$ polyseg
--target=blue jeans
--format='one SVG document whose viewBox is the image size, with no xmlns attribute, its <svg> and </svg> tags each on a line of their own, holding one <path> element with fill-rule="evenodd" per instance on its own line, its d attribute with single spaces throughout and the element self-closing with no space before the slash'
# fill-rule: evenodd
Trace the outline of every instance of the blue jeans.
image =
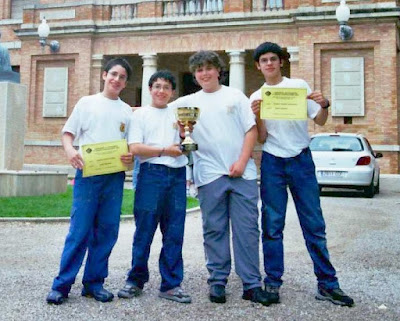
<svg viewBox="0 0 400 321">
<path fill-rule="evenodd" d="M 64 249 L 61 257 L 60 270 L 58 276 L 54 279 L 52 289 L 59 291 L 66 295 L 69 293 L 71 287 L 82 264 L 86 251 L 88 252 L 82 283 L 89 290 L 101 289 L 104 281 L 108 274 L 108 259 L 117 240 L 118 236 L 125 172 L 83 178 L 81 169 L 76 171 L 75 181 L 73 195 L 73 202 L 71 210 L 71 218 L 69 232 L 66 238 Z"/>
<path fill-rule="evenodd" d="M 159 223 L 161 232 L 163 236 L 163 244 L 159 259 L 159 268 L 162 280 L 160 290 L 163 292 L 181 285 L 183 278 L 183 267 L 182 250 L 186 209 L 186 171 L 185 167 L 175 168 L 170 168 L 164 165 L 150 164 L 146 162 L 141 164 L 137 184 L 134 208 L 134 213 L 136 228 L 134 235 L 132 251 L 132 267 L 128 275 L 128 281 L 132 282 L 142 289 L 149 278 L 148 262 L 152 240 Z"/>
<path fill-rule="evenodd" d="M 265 283 L 272 286 L 279 287 L 282 283 L 282 276 L 284 271 L 283 235 L 288 197 L 287 186 L 289 188 L 293 198 L 307 248 L 314 265 L 314 272 L 317 278 L 319 286 L 329 289 L 339 287 L 336 272 L 329 259 L 325 229 L 325 223 L 322 213 L 319 196 L 319 189 L 315 174 L 315 168 L 310 151 L 307 147 L 297 157 L 282 158 L 263 152 L 261 164 L 261 188 L 262 210 L 262 238 L 264 258 L 264 267 L 266 274 Z"/>
</svg>

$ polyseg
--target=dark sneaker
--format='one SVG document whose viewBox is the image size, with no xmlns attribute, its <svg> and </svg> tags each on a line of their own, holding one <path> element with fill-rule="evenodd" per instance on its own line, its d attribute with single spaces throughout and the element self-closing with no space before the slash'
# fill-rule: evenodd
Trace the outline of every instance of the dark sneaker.
<svg viewBox="0 0 400 321">
<path fill-rule="evenodd" d="M 340 288 L 330 289 L 325 289 L 321 287 L 318 287 L 318 290 L 316 295 L 315 298 L 319 300 L 325 300 L 330 301 L 335 304 L 345 306 L 352 307 L 354 304 L 354 300 L 350 297 L 345 294 Z"/>
<path fill-rule="evenodd" d="M 64 294 L 56 290 L 51 290 L 48 294 L 46 298 L 47 303 L 52 304 L 59 305 L 63 303 L 68 297 L 68 295 L 64 295 Z"/>
<path fill-rule="evenodd" d="M 260 303 L 265 306 L 268 306 L 272 303 L 268 293 L 264 291 L 263 291 L 261 287 L 258 287 L 243 291 L 242 299 L 247 300 L 249 300 L 256 303 Z"/>
<path fill-rule="evenodd" d="M 112 293 L 107 290 L 103 288 L 96 290 L 88 290 L 88 289 L 84 287 L 82 290 L 81 295 L 85 297 L 92 298 L 93 298 L 98 301 L 103 302 L 108 302 L 112 301 L 114 297 L 113 293 Z"/>
<path fill-rule="evenodd" d="M 269 286 L 271 285 L 265 285 L 265 291 L 269 297 L 270 302 L 274 304 L 276 304 L 280 302 L 279 287 Z"/>
<path fill-rule="evenodd" d="M 120 290 L 119 290 L 118 294 L 117 294 L 119 298 L 131 298 L 140 296 L 142 294 L 143 290 L 135 284 L 131 282 L 127 281 L 124 287 Z"/>
<path fill-rule="evenodd" d="M 220 284 L 215 284 L 217 285 L 212 285 L 210 288 L 209 298 L 211 302 L 216 303 L 226 303 L 226 297 L 225 286 Z"/>
<path fill-rule="evenodd" d="M 186 293 L 184 291 L 181 287 L 175 287 L 175 288 L 168 290 L 164 292 L 159 291 L 159 297 L 181 303 L 191 303 L 192 301 L 190 295 L 189 295 Z"/>
</svg>

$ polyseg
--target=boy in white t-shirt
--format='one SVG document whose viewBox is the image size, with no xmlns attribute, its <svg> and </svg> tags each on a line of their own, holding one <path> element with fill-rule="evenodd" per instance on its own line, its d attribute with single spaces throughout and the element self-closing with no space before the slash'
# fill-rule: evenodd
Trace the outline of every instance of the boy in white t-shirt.
<svg viewBox="0 0 400 321">
<path fill-rule="evenodd" d="M 179 145 L 180 137 L 174 110 L 167 105 L 174 92 L 176 85 L 174 76 L 168 71 L 158 71 L 152 75 L 149 81 L 149 88 L 152 99 L 151 105 L 142 107 L 135 111 L 132 116 L 133 131 L 129 137 L 131 152 L 140 160 L 140 169 L 136 189 L 134 211 L 136 229 L 134 236 L 132 251 L 132 267 L 128 274 L 125 286 L 118 293 L 119 298 L 132 298 L 141 294 L 145 283 L 149 280 L 148 262 L 151 244 L 158 224 L 163 235 L 163 246 L 160 254 L 159 263 L 161 282 L 159 297 L 182 303 L 191 303 L 191 297 L 182 290 L 181 285 L 183 278 L 183 267 L 182 250 L 186 209 L 186 171 L 187 157 L 183 155 Z"/>
<path fill-rule="evenodd" d="M 53 282 L 52 288 L 47 297 L 47 302 L 53 304 L 62 304 L 68 296 L 72 285 L 81 266 L 87 251 L 87 257 L 82 282 L 84 286 L 82 290 L 82 296 L 92 297 L 98 301 L 105 302 L 111 301 L 115 295 L 103 288 L 104 279 L 108 276 L 108 259 L 118 236 L 125 172 L 119 172 L 110 174 L 82 177 L 83 160 L 81 154 L 82 145 L 108 142 L 127 138 L 130 128 L 131 108 L 119 98 L 119 94 L 125 87 L 132 73 L 131 67 L 125 59 L 117 58 L 111 60 L 105 65 L 102 77 L 104 81 L 104 90 L 96 95 L 86 96 L 79 100 L 62 130 L 62 143 L 70 164 L 76 169 L 70 227 L 62 254 L 59 273 Z M 121 156 L 121 161 L 126 165 L 130 165 L 132 161 L 132 152 Z M 74 148 L 73 143 L 74 139 L 79 139 L 79 152 Z"/>
<path fill-rule="evenodd" d="M 200 115 L 193 131 L 193 138 L 198 145 L 198 150 L 193 152 L 194 172 L 194 180 L 198 190 L 198 196 L 202 213 L 204 245 L 206 257 L 206 265 L 210 275 L 208 281 L 210 286 L 209 297 L 210 301 L 216 303 L 226 303 L 225 289 L 231 269 L 230 236 L 230 225 L 232 229 L 232 240 L 236 271 L 243 283 L 243 291 L 242 298 L 266 305 L 270 303 L 261 286 L 261 277 L 259 269 L 259 257 L 258 200 L 257 174 L 255 163 L 251 156 L 257 137 L 255 122 L 248 98 L 238 89 L 221 85 L 221 76 L 223 72 L 224 64 L 217 53 L 210 51 L 199 51 L 190 57 L 189 66 L 202 89 L 196 93 L 179 98 L 171 104 L 175 107 L 200 107 Z"/>
<path fill-rule="evenodd" d="M 329 259 L 325 230 L 325 224 L 321 208 L 319 196 L 319 189 L 315 174 L 315 168 L 309 147 L 309 137 L 307 125 L 307 120 L 280 120 L 260 119 L 261 88 L 305 88 L 307 92 L 307 116 L 320 126 L 324 125 L 327 119 L 329 102 L 319 91 L 312 92 L 305 80 L 282 77 L 281 68 L 287 55 L 278 44 L 266 42 L 257 47 L 254 52 L 254 58 L 257 69 L 264 75 L 265 83 L 260 89 L 251 95 L 252 109 L 256 116 L 259 143 L 263 143 L 263 152 L 261 166 L 262 234 L 264 265 L 266 276 L 264 280 L 266 292 L 270 294 L 273 303 L 280 302 L 279 289 L 282 284 L 282 276 L 284 271 L 283 246 L 283 234 L 288 196 L 287 186 L 291 191 L 307 247 L 314 264 L 314 272 L 318 281 L 318 290 L 316 298 L 322 300 L 328 300 L 338 305 L 352 306 L 355 302 L 340 289 L 335 270 Z"/>
</svg>

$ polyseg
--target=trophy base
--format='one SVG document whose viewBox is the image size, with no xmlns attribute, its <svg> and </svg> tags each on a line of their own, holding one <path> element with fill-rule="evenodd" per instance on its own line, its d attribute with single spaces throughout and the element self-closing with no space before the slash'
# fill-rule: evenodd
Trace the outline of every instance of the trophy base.
<svg viewBox="0 0 400 321">
<path fill-rule="evenodd" d="M 192 143 L 188 144 L 184 144 L 180 145 L 181 150 L 183 151 L 181 152 L 189 152 L 198 150 L 198 144 Z"/>
</svg>

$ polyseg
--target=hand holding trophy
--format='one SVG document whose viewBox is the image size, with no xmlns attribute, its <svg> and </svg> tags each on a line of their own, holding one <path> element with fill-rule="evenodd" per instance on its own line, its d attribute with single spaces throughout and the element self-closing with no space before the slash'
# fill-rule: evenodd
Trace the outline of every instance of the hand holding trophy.
<svg viewBox="0 0 400 321">
<path fill-rule="evenodd" d="M 176 110 L 176 116 L 178 121 L 184 125 L 185 133 L 185 137 L 181 145 L 181 150 L 184 152 L 196 151 L 198 148 L 198 146 L 191 137 L 190 130 L 190 123 L 194 122 L 198 119 L 200 112 L 200 108 L 196 107 L 178 107 Z"/>
</svg>

